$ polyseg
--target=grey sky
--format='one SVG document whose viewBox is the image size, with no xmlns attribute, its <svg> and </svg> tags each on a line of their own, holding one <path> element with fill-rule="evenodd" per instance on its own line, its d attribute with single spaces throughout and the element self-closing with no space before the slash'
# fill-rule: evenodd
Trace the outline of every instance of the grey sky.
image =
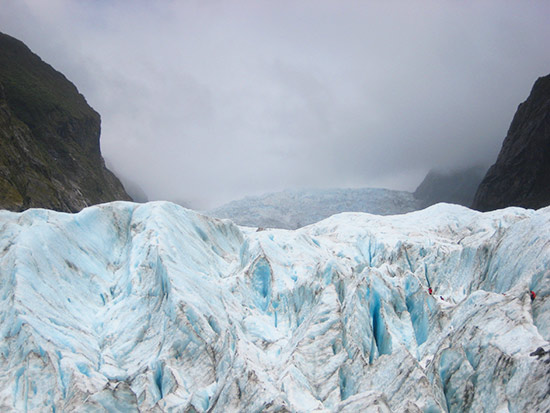
<svg viewBox="0 0 550 413">
<path fill-rule="evenodd" d="M 536 78 L 550 73 L 550 2 L 486 1 L 255 1 L 140 1 L 0 0 L 0 30 L 24 41 L 37 54 L 72 80 L 102 117 L 102 151 L 110 166 L 124 180 L 129 178 L 141 186 L 150 198 L 180 201 L 197 208 L 207 208 L 247 195 L 298 187 L 370 186 L 414 190 L 431 167 L 452 168 L 494 161 L 518 104 L 526 98 Z"/>
</svg>

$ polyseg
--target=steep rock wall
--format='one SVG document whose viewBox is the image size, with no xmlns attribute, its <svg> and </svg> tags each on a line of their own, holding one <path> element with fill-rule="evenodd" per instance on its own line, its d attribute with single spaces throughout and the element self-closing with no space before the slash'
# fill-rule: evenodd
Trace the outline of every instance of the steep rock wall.
<svg viewBox="0 0 550 413">
<path fill-rule="evenodd" d="M 18 211 L 33 207 L 39 207 L 70 212 L 75 212 L 89 205 L 116 200 L 130 200 L 119 180 L 106 168 L 100 152 L 100 116 L 88 104 L 72 83 L 33 53 L 21 42 L 0 32 L 0 208 Z"/>
<path fill-rule="evenodd" d="M 550 75 L 537 79 L 527 100 L 520 105 L 514 117 L 495 164 L 490 168 L 478 189 L 474 199 L 473 208 L 483 211 L 493 210 L 510 206 L 518 206 L 536 209 L 550 205 Z"/>
</svg>

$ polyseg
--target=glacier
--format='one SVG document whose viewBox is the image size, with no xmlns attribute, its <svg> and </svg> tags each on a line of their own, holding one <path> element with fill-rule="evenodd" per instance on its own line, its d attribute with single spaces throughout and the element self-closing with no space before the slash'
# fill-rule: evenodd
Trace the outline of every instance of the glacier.
<svg viewBox="0 0 550 413">
<path fill-rule="evenodd" d="M 410 212 L 421 209 L 425 206 L 424 201 L 415 198 L 414 194 L 409 192 L 377 188 L 337 188 L 333 189 L 314 189 L 286 190 L 279 192 L 269 193 L 259 196 L 251 196 L 230 202 L 217 208 L 206 211 L 203 214 L 217 218 L 229 219 L 238 225 L 268 228 L 295 229 L 314 223 L 338 213 L 347 212 L 363 212 L 380 215 L 392 215 Z"/>
<path fill-rule="evenodd" d="M 33 208 L 22 213 L 0 211 L 0 411 L 157 412 L 450 412 L 473 411 L 502 412 L 548 411 L 550 407 L 550 281 L 550 208 L 534 211 L 514 207 L 485 214 L 446 203 L 403 215 L 381 216 L 359 213 L 343 213 L 298 230 L 260 230 L 208 217 L 168 202 L 141 204 L 116 202 L 83 209 L 78 215 Z M 531 300 L 529 290 L 537 292 L 536 300 Z"/>
</svg>

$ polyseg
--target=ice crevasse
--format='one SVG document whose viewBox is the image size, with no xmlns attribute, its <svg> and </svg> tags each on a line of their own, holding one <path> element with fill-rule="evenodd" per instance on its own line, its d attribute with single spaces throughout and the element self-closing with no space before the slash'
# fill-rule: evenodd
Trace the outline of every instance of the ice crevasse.
<svg viewBox="0 0 550 413">
<path fill-rule="evenodd" d="M 0 212 L 0 411 L 158 412 L 295 412 L 456 412 L 467 411 L 510 412 L 545 411 L 550 410 L 550 300 L 550 207 L 536 211 L 513 208 L 483 214 L 460 206 L 441 204 L 413 213 L 386 217 L 356 213 L 340 214 L 298 230 L 257 230 L 206 217 L 168 202 L 141 204 L 118 202 L 87 208 L 76 215 L 36 209 L 20 213 Z"/>
</svg>

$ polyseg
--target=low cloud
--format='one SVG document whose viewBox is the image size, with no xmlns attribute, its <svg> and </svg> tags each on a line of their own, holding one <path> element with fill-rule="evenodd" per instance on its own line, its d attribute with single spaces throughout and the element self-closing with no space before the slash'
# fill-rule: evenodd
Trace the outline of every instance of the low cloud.
<svg viewBox="0 0 550 413">
<path fill-rule="evenodd" d="M 542 2 L 444 2 L 438 1 L 392 2 L 314 1 L 292 2 L 242 1 L 229 4 L 216 1 L 148 1 L 82 2 L 74 0 L 24 0 L 16 2 L 1 0 L 0 30 L 23 40 L 31 49 L 74 82 L 93 107 L 102 115 L 102 152 L 119 174 L 141 187 L 150 199 L 171 199 L 204 209 L 245 195 L 296 187 L 373 186 L 413 190 L 430 168 L 453 168 L 494 161 L 518 103 L 526 98 L 535 79 L 550 72 L 549 25 L 550 5 Z"/>
</svg>

